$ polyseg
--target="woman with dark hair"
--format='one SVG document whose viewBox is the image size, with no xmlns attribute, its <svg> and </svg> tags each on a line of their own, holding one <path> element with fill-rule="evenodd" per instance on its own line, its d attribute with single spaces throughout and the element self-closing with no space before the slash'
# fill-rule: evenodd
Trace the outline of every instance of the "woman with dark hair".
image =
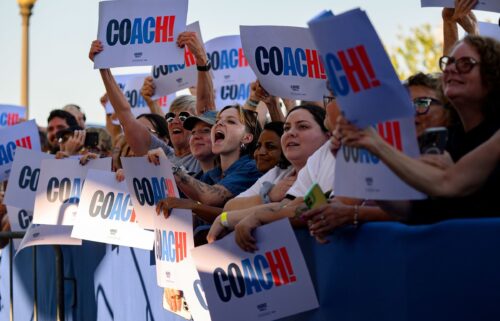
<svg viewBox="0 0 500 321">
<path fill-rule="evenodd" d="M 171 145 L 170 140 L 168 129 L 167 122 L 165 118 L 157 114 L 149 113 L 141 114 L 136 118 L 147 127 L 148 131 L 166 143 Z"/>
<path fill-rule="evenodd" d="M 254 153 L 254 157 L 258 170 L 262 173 L 266 173 L 274 167 L 277 166 L 282 169 L 286 169 L 290 164 L 283 153 L 281 145 L 281 137 L 283 134 L 283 128 L 284 122 L 278 121 L 266 123 L 260 136 Z"/>
<path fill-rule="evenodd" d="M 191 200 L 185 200 L 171 197 L 161 200 L 157 206 L 157 214 L 163 212 L 166 217 L 170 208 L 190 208 L 204 220 L 208 222 L 213 221 L 227 201 L 253 185 L 257 179 L 261 176 L 252 157 L 261 131 L 261 127 L 257 119 L 257 113 L 244 109 L 238 105 L 224 107 L 217 115 L 216 122 L 211 131 L 212 149 L 213 153 L 220 156 L 220 164 L 202 175 L 199 180 L 189 175 L 180 168 L 173 169 L 178 188 Z M 154 152 L 147 153 L 151 162 L 159 164 L 158 154 Z M 210 212 L 206 207 L 213 207 Z"/>
<path fill-rule="evenodd" d="M 457 162 L 491 138 L 500 128 L 500 43 L 492 38 L 468 35 L 453 48 L 449 56 L 443 56 L 440 60 L 440 67 L 443 71 L 443 92 L 459 115 L 461 125 L 449 127 L 449 137 L 446 150 L 453 162 Z M 500 164 L 497 164 L 485 182 L 483 186 L 467 197 L 443 198 L 412 202 L 411 209 L 403 209 L 401 214 L 406 215 L 409 223 L 429 223 L 448 218 L 479 216 L 499 216 L 500 206 L 497 200 L 500 187 Z M 427 171 L 425 164 L 419 164 L 420 160 L 409 159 L 389 146 L 371 129 L 360 130 L 343 120 L 340 124 L 343 136 L 342 143 L 349 145 L 366 148 L 379 157 L 405 181 L 433 195 L 444 195 L 432 188 L 423 188 L 421 183 L 433 171 Z M 451 162 L 446 163 L 441 159 L 437 159 L 443 168 L 451 167 Z"/>
<path fill-rule="evenodd" d="M 281 138 L 281 143 L 284 154 L 291 164 L 286 170 L 282 170 L 277 167 L 271 170 L 262 177 L 248 190 L 226 204 L 224 211 L 212 226 L 210 233 L 212 239 L 221 234 L 224 229 L 233 227 L 241 220 L 246 217 L 253 214 L 257 206 L 261 206 L 265 205 L 273 206 L 284 199 L 289 189 L 295 182 L 298 172 L 305 166 L 308 159 L 315 151 L 328 141 L 329 136 L 329 132 L 324 123 L 326 113 L 324 109 L 320 107 L 312 105 L 301 105 L 290 110 L 285 120 L 284 127 L 284 133 Z"/>
</svg>

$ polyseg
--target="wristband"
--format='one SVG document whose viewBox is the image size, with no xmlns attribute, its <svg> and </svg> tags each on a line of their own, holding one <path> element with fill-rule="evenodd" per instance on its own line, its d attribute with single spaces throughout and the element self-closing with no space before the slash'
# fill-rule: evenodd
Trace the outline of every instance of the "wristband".
<svg viewBox="0 0 500 321">
<path fill-rule="evenodd" d="M 249 105 L 251 107 L 256 108 L 258 105 L 259 101 L 255 101 L 255 100 L 248 99 L 247 101 L 247 105 Z"/>
<path fill-rule="evenodd" d="M 228 224 L 227 214 L 229 213 L 225 212 L 222 212 L 220 218 L 220 222 L 223 227 L 228 228 L 229 228 L 229 222 Z"/>
</svg>

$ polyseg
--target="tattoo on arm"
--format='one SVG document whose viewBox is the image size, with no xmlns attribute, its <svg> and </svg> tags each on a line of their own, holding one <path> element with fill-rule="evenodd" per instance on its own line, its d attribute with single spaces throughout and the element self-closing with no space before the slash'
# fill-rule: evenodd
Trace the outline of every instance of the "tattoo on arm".
<svg viewBox="0 0 500 321">
<path fill-rule="evenodd" d="M 181 184 L 185 185 L 189 188 L 193 190 L 193 194 L 197 195 L 198 199 L 202 200 L 202 195 L 206 195 L 212 200 L 211 205 L 222 205 L 226 203 L 230 199 L 233 197 L 233 194 L 224 187 L 220 185 L 209 185 L 198 180 L 190 176 L 183 172 L 179 172 L 175 174 L 179 177 Z M 187 192 L 186 194 L 190 194 L 192 193 Z M 189 195 L 187 196 L 193 196 Z"/>
</svg>

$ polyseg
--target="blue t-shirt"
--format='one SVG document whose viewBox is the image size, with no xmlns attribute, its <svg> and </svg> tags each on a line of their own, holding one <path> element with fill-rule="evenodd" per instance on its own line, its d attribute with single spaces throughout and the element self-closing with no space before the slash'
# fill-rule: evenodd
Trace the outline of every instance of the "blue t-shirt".
<svg viewBox="0 0 500 321">
<path fill-rule="evenodd" d="M 257 169 L 255 161 L 247 155 L 241 157 L 234 163 L 223 173 L 220 166 L 213 169 L 205 173 L 199 180 L 210 185 L 214 185 L 216 184 L 224 186 L 228 190 L 235 196 L 246 190 L 254 184 L 262 174 Z"/>
</svg>

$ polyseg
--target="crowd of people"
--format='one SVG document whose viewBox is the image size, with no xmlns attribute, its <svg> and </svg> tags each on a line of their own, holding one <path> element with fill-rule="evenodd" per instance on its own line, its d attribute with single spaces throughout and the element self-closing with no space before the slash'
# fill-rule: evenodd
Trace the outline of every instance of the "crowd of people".
<svg viewBox="0 0 500 321">
<path fill-rule="evenodd" d="M 146 77 L 141 93 L 152 112 L 135 118 L 128 102 L 109 69 L 99 69 L 106 91 L 101 101 L 102 105 L 109 101 L 114 109 L 114 115 L 106 115 L 106 129 L 85 128 L 85 115 L 77 105 L 70 105 L 50 112 L 46 132 L 41 131 L 43 150 L 60 158 L 83 154 L 82 163 L 94 157 L 113 157 L 112 166 L 119 181 L 124 179 L 120 157 L 147 156 L 150 162 L 158 165 L 163 152 L 174 165 L 173 172 L 181 197 L 168 197 L 158 202 L 156 214 L 168 217 L 172 208 L 191 209 L 194 216 L 195 244 L 200 245 L 220 239 L 234 229 L 235 242 L 245 251 L 257 251 L 254 229 L 278 219 L 289 218 L 295 228 L 305 228 L 320 243 L 325 243 L 337 228 L 373 221 L 397 221 L 409 224 L 426 224 L 454 218 L 499 216 L 500 206 L 496 201 L 500 182 L 500 42 L 477 34 L 476 20 L 471 10 L 472 1 L 459 1 L 456 9 L 443 9 L 444 29 L 444 56 L 437 62 L 442 72 L 433 74 L 417 73 L 404 81 L 415 109 L 416 136 L 422 136 L 429 128 L 446 127 L 448 138 L 442 154 L 423 155 L 417 159 L 407 156 L 386 142 L 373 127 L 359 129 L 341 115 L 340 110 L 349 106 L 339 106 L 333 91 L 320 102 L 295 102 L 270 95 L 257 81 L 252 84 L 250 96 L 245 105 L 230 105 L 216 111 L 212 79 L 207 71 L 207 57 L 203 45 L 193 32 L 182 32 L 176 41 L 179 47 L 187 46 L 194 55 L 198 69 L 196 95 L 177 96 L 166 115 L 162 114 L 157 101 L 152 99 L 155 89 L 152 77 Z M 342 145 L 365 148 L 378 157 L 405 182 L 430 196 L 424 201 L 376 201 L 335 196 L 334 186 L 336 153 Z M 318 184 L 328 201 L 317 208 L 309 208 L 304 198 L 313 184 Z M 97 40 L 91 43 L 89 56 L 91 60 L 106 48 Z M 0 199 L 1 229 L 5 231 L 10 229 L 5 207 Z M 98 132 L 98 141 L 89 147 L 85 140 L 92 131 Z M 168 299 L 173 307 L 180 294 L 169 289 Z M 457 23 L 470 34 L 458 41 Z M 114 125 L 111 119 L 119 119 L 120 126 Z"/>
</svg>

